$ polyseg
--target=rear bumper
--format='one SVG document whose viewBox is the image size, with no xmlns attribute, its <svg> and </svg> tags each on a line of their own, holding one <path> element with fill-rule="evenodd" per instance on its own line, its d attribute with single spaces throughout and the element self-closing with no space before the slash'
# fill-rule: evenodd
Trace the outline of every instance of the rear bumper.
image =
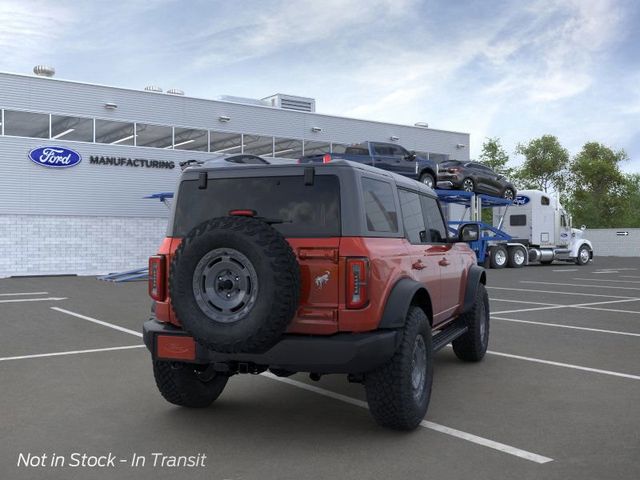
<svg viewBox="0 0 640 480">
<path fill-rule="evenodd" d="M 259 354 L 247 353 L 225 353 L 215 352 L 195 342 L 195 358 L 190 359 L 161 357 L 157 355 L 157 335 L 181 337 L 186 340 L 190 336 L 182 330 L 171 325 L 151 319 L 144 323 L 143 330 L 144 343 L 152 354 L 153 358 L 203 364 L 219 363 L 230 364 L 245 364 L 299 372 L 330 373 L 366 373 L 388 362 L 396 350 L 400 337 L 398 330 L 381 330 L 365 333 L 341 333 L 328 336 L 318 336 L 285 334 L 277 344 L 267 351 Z"/>
</svg>

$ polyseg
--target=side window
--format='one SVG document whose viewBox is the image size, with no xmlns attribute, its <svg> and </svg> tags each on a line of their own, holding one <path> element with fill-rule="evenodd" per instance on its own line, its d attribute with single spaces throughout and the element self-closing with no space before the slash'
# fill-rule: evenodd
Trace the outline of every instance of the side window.
<svg viewBox="0 0 640 480">
<path fill-rule="evenodd" d="M 389 147 L 392 153 L 391 154 L 396 157 L 400 157 L 403 158 L 408 155 L 408 153 L 403 147 L 399 146 L 392 146 L 390 147 Z"/>
<path fill-rule="evenodd" d="M 398 231 L 397 214 L 391 185 L 387 182 L 366 178 L 362 178 L 362 183 L 366 218 L 368 230 L 372 232 L 392 233 Z"/>
<path fill-rule="evenodd" d="M 566 219 L 564 214 L 562 214 L 560 219 L 561 221 L 561 226 L 563 227 L 567 227 L 567 224 Z"/>
<path fill-rule="evenodd" d="M 522 214 L 519 214 L 515 215 L 511 215 L 510 218 L 510 226 L 525 226 L 526 224 L 526 215 Z"/>
<path fill-rule="evenodd" d="M 442 214 L 436 199 L 422 195 L 420 195 L 424 219 L 427 230 L 427 242 L 434 243 L 442 243 L 446 242 L 448 238 L 447 231 Z"/>
<path fill-rule="evenodd" d="M 410 243 L 415 244 L 425 243 L 426 239 L 426 230 L 421 205 L 420 196 L 416 193 L 405 190 L 398 189 L 402 216 L 405 232 Z"/>
<path fill-rule="evenodd" d="M 550 201 L 549 197 L 543 196 L 541 198 L 541 205 L 546 206 L 550 205 Z"/>
<path fill-rule="evenodd" d="M 376 155 L 383 156 L 388 156 L 393 155 L 393 150 L 389 146 L 382 144 L 374 144 L 373 148 Z"/>
</svg>

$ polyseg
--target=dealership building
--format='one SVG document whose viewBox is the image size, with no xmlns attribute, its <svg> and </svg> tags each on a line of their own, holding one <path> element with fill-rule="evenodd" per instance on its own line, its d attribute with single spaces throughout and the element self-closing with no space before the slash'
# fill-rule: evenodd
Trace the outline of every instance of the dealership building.
<svg viewBox="0 0 640 480">
<path fill-rule="evenodd" d="M 173 191 L 180 172 L 179 163 L 190 159 L 205 160 L 219 154 L 246 153 L 294 160 L 303 155 L 326 152 L 343 152 L 346 145 L 368 140 L 396 143 L 440 161 L 446 159 L 469 160 L 469 134 L 432 129 L 423 124 L 408 126 L 347 118 L 316 113 L 314 99 L 278 94 L 260 100 L 230 97 L 213 100 L 190 97 L 176 89 L 165 92 L 156 87 L 134 90 L 55 79 L 50 67 L 35 67 L 36 76 L 0 73 L 0 276 L 67 274 L 93 275 L 145 267 L 149 255 L 153 254 L 165 233 L 168 209 L 160 200 L 143 198 L 155 193 Z"/>
</svg>

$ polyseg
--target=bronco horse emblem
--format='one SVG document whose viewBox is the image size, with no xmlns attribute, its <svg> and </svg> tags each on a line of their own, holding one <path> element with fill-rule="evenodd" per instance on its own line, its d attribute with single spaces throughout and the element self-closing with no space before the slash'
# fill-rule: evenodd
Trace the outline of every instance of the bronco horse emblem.
<svg viewBox="0 0 640 480">
<path fill-rule="evenodd" d="M 325 271 L 323 275 L 320 275 L 315 278 L 315 284 L 318 289 L 322 289 L 328 282 L 330 277 L 330 273 L 329 271 Z"/>
</svg>

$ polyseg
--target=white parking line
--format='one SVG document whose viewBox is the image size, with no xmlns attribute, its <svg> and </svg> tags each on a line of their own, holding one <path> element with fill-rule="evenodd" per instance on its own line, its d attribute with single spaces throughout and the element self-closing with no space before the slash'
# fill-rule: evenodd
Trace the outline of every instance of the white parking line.
<svg viewBox="0 0 640 480">
<path fill-rule="evenodd" d="M 553 272 L 570 272 L 579 271 L 579 269 L 554 269 Z"/>
<path fill-rule="evenodd" d="M 17 296 L 36 295 L 47 295 L 50 293 L 48 292 L 22 292 L 18 293 L 0 293 L 0 296 Z"/>
<path fill-rule="evenodd" d="M 489 286 L 485 288 L 492 289 L 503 290 L 523 292 L 530 293 L 544 293 L 566 295 L 578 296 L 599 297 L 611 298 L 622 299 L 636 299 L 639 297 L 634 297 L 614 295 L 609 295 L 590 293 L 572 292 L 550 291 L 545 290 L 525 289 L 516 288 L 508 287 L 503 287 Z"/>
<path fill-rule="evenodd" d="M 116 325 L 83 315 L 60 308 L 56 307 L 49 307 L 53 310 L 73 316 L 90 322 L 104 326 L 126 333 L 137 336 L 138 337 L 142 337 L 142 333 L 129 329 Z"/>
<path fill-rule="evenodd" d="M 0 303 L 17 303 L 27 302 L 50 301 L 58 301 L 65 300 L 68 298 L 66 297 L 48 297 L 46 298 L 41 298 L 19 299 L 6 299 L 0 300 Z"/>
<path fill-rule="evenodd" d="M 597 288 L 608 288 L 622 290 L 640 290 L 640 287 L 625 287 L 605 285 L 588 285 L 584 284 L 562 283 L 545 282 L 537 281 L 522 281 L 521 279 L 520 283 L 535 284 L 549 285 L 570 286 L 582 287 Z"/>
<path fill-rule="evenodd" d="M 627 336 L 640 337 L 640 333 L 625 332 L 601 329 L 600 329 L 559 324 L 542 322 L 531 321 L 497 317 L 491 314 L 491 320 L 497 320 L 509 322 L 528 324 L 561 328 L 572 329 L 592 332 L 603 333 Z"/>
<path fill-rule="evenodd" d="M 556 306 L 557 304 L 550 303 L 538 302 L 519 300 L 515 300 L 503 299 L 495 298 L 491 297 L 490 299 L 491 301 L 506 302 L 513 303 L 530 304 L 537 305 L 552 306 Z"/>
<path fill-rule="evenodd" d="M 611 376 L 626 378 L 634 380 L 640 380 L 640 376 L 618 372 L 599 369 L 564 363 L 529 357 L 487 350 L 487 353 L 494 355 L 537 363 L 544 364 L 566 368 L 595 373 L 603 374 Z"/>
<path fill-rule="evenodd" d="M 557 304 L 556 305 L 550 304 L 549 306 L 523 309 L 493 312 L 493 314 L 515 313 L 554 309 L 565 308 L 583 308 L 610 311 L 616 311 L 606 308 L 597 308 L 591 306 L 598 305 L 604 305 L 614 303 L 620 303 L 640 301 L 640 298 L 630 298 L 632 299 L 611 300 L 607 301 L 565 305 Z M 625 312 L 633 313 L 633 311 L 622 311 Z"/>
<path fill-rule="evenodd" d="M 618 283 L 632 283 L 636 284 L 640 283 L 640 281 L 624 280 L 603 279 L 601 278 L 596 279 L 588 278 L 579 278 L 575 277 L 571 280 L 594 281 L 602 281 Z"/>
<path fill-rule="evenodd" d="M 71 355 L 90 353 L 112 351 L 125 350 L 129 349 L 142 348 L 146 345 L 131 345 L 129 346 L 114 347 L 91 349 L 60 352 L 41 354 L 26 355 L 20 356 L 6 357 L 0 358 L 0 361 L 6 361 L 38 358 Z"/>
<path fill-rule="evenodd" d="M 422 427 L 433 430 L 480 445 L 540 464 L 551 462 L 553 459 L 484 438 L 462 431 L 432 422 L 424 420 L 420 423 Z M 278 377 L 268 372 L 263 372 L 262 376 L 315 393 L 362 408 L 368 409 L 367 403 L 363 401 L 325 389 L 287 378 L 282 377 Z"/>
</svg>

